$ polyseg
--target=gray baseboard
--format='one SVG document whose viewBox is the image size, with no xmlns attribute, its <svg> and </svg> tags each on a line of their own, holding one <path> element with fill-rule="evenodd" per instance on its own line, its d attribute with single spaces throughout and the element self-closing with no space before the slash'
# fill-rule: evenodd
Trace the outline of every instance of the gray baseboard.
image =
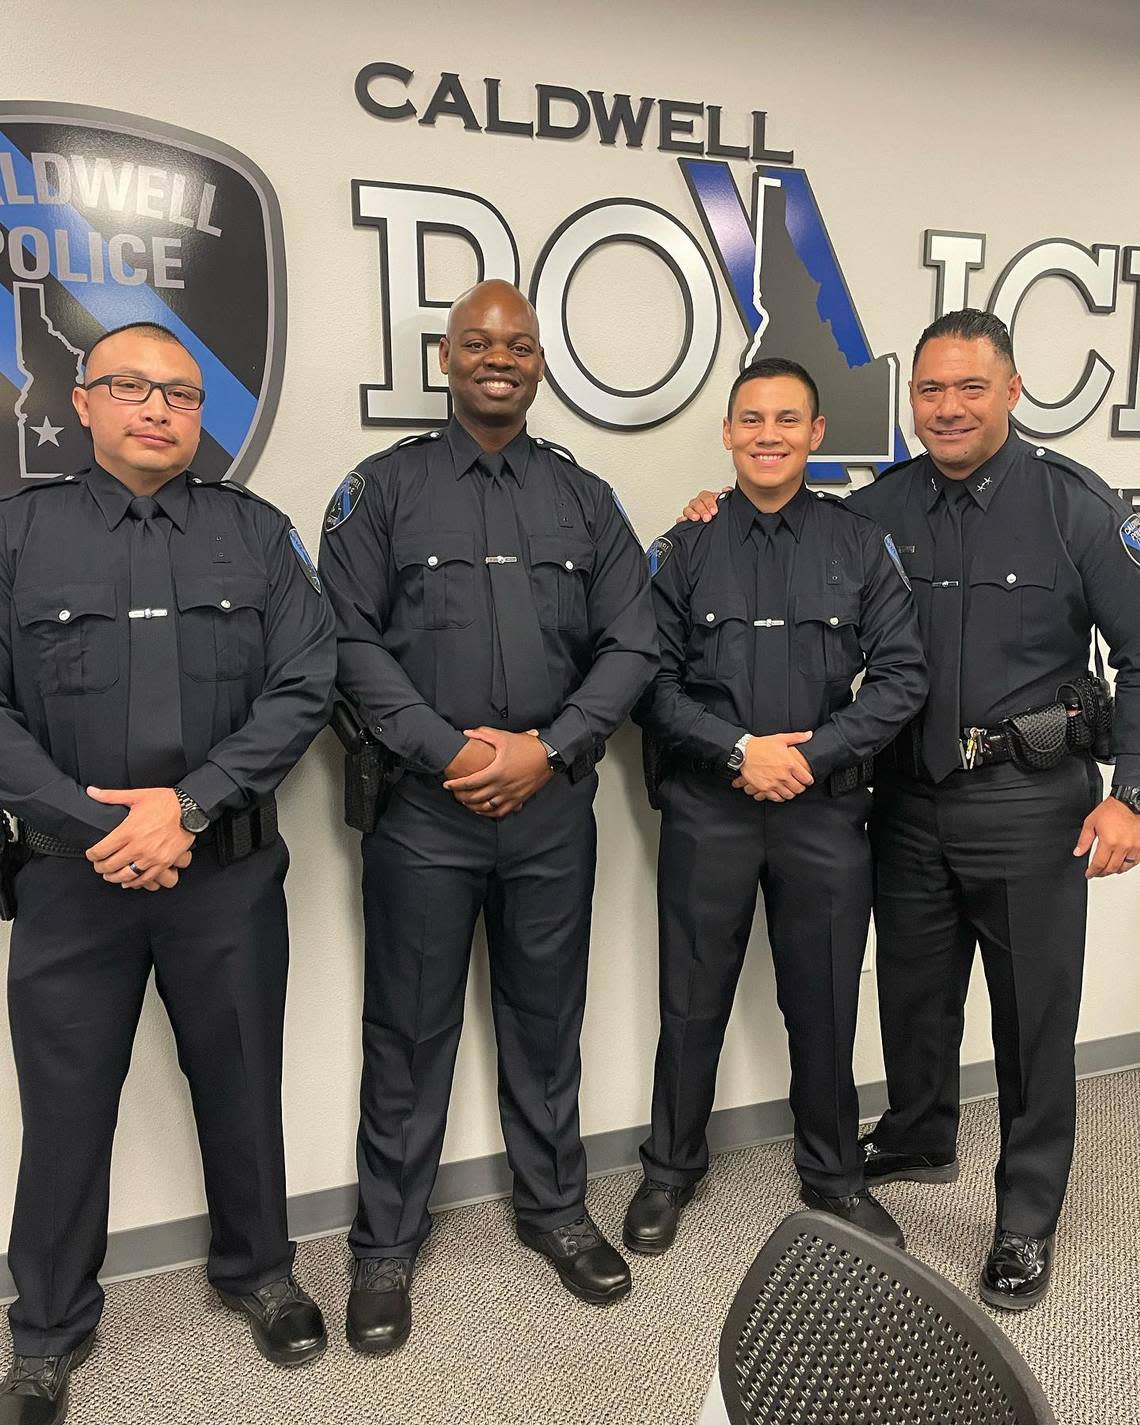
<svg viewBox="0 0 1140 1425">
<path fill-rule="evenodd" d="M 103 1281 L 153 1274 L 205 1261 L 209 1237 L 208 1219 L 203 1215 L 112 1233 L 102 1276 Z M 786 1099 L 715 1111 L 707 1131 L 711 1151 L 718 1153 L 791 1137 L 793 1119 Z M 431 1207 L 440 1211 L 509 1195 L 512 1181 L 505 1153 L 441 1165 Z M 316 1237 L 346 1229 L 355 1208 L 355 1186 L 349 1185 L 299 1195 L 289 1200 L 290 1232 L 297 1238 Z M 647 1133 L 646 1125 L 589 1135 L 585 1141 L 591 1177 L 604 1176 L 638 1166 L 638 1146 Z M 1077 1044 L 1076 1055 L 1078 1077 L 1088 1077 L 1140 1066 L 1140 1032 Z M 996 1093 L 994 1064 L 990 1061 L 961 1067 L 962 1101 L 986 1097 Z M 876 1118 L 886 1107 L 886 1084 L 882 1080 L 859 1088 L 861 1113 L 864 1118 Z M 0 1300 L 10 1300 L 14 1290 L 5 1255 L 0 1257 Z"/>
</svg>

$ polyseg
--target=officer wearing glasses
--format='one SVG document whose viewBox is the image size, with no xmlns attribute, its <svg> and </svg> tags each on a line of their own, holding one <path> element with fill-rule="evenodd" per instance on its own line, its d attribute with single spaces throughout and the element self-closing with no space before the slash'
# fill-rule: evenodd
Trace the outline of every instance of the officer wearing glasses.
<svg viewBox="0 0 1140 1425">
<path fill-rule="evenodd" d="M 16 1360 L 0 1388 L 0 1425 L 57 1425 L 67 1414 L 69 1372 L 91 1352 L 104 1299 L 97 1277 L 105 1253 L 112 1138 L 143 998 L 151 971 L 172 1022 L 198 1125 L 212 1234 L 207 1273 L 225 1304 L 246 1316 L 261 1354 L 282 1365 L 311 1361 L 326 1346 L 322 1315 L 291 1276 L 294 1248 L 288 1238 L 280 1109 L 281 1050 L 288 949 L 283 883 L 289 854 L 276 829 L 274 790 L 326 720 L 334 665 L 331 614 L 313 567 L 286 516 L 238 485 L 202 482 L 187 470 L 199 444 L 204 396 L 197 362 L 169 331 L 140 323 L 109 333 L 90 349 L 73 404 L 93 440 L 94 463 L 76 476 L 35 482 L 0 502 L 0 805 L 18 824 L 18 842 L 6 846 L 5 914 L 15 912 L 9 968 L 9 1011 L 23 1118 L 23 1144 L 8 1260 L 19 1294 L 9 1313 Z"/>
</svg>

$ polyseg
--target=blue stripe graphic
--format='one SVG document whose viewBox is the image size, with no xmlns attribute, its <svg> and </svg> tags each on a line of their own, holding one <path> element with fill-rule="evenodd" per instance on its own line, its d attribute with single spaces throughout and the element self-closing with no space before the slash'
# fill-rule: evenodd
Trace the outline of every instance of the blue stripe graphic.
<svg viewBox="0 0 1140 1425">
<path fill-rule="evenodd" d="M 805 173 L 801 170 L 761 166 L 761 176 L 778 178 L 785 192 L 787 229 L 800 259 L 813 279 L 820 285 L 817 305 L 821 320 L 830 323 L 836 343 L 851 367 L 862 366 L 873 359 Z M 728 163 L 680 159 L 679 164 L 689 185 L 748 336 L 755 336 L 760 320 L 752 297 L 756 247 L 751 224 Z M 809 478 L 816 484 L 846 484 L 846 470 L 832 462 L 816 459 L 808 463 Z M 897 422 L 894 437 L 895 460 L 909 459 L 909 450 Z M 875 465 L 877 474 L 886 466 Z"/>
<path fill-rule="evenodd" d="M 104 283 L 61 281 L 52 234 L 56 228 L 68 232 L 73 265 L 79 271 L 88 261 L 90 234 L 95 230 L 75 208 L 67 204 L 41 204 L 34 202 L 5 207 L 3 226 L 40 228 L 52 244 L 51 271 L 64 288 L 107 330 L 132 321 L 154 321 L 174 332 L 198 362 L 209 397 L 203 410 L 203 424 L 217 443 L 233 457 L 240 449 L 254 421 L 258 399 L 244 386 L 147 283 L 127 287 L 109 280 Z M 1 130 L 0 152 L 10 155 L 19 190 L 24 193 L 35 194 L 32 164 Z M 107 242 L 102 242 L 104 271 L 108 270 Z M 0 351 L 6 350 L 5 337 L 0 335 Z M 14 318 L 11 350 L 15 351 Z"/>
<path fill-rule="evenodd" d="M 0 283 L 0 374 L 18 390 L 22 389 L 25 379 L 17 364 L 15 311 L 15 304 L 12 293 Z"/>
</svg>

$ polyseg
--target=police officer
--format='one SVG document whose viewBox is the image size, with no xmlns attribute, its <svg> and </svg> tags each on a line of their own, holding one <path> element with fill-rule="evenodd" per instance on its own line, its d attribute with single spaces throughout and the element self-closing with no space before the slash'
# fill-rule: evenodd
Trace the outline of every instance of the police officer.
<svg viewBox="0 0 1140 1425">
<path fill-rule="evenodd" d="M 1018 1310 L 1038 1302 L 1049 1287 L 1056 1227 L 1072 1157 L 1075 1118 L 1074 1043 L 1081 988 L 1088 879 L 1131 869 L 1140 855 L 1140 526 L 1095 474 L 1061 455 L 1019 439 L 1008 420 L 1021 392 L 1008 331 L 992 314 L 966 310 L 947 314 L 926 329 L 917 346 L 909 391 L 916 429 L 928 453 L 893 468 L 848 500 L 891 530 L 914 584 L 931 672 L 929 707 L 877 770 L 872 836 L 877 862 L 878 983 L 890 1107 L 864 1145 L 868 1181 L 950 1182 L 957 1176 L 958 1066 L 965 998 L 976 945 L 980 944 L 990 997 L 999 1093 L 1000 1153 L 996 1169 L 996 1228 L 979 1286 L 985 1301 Z M 1106 636 L 1117 668 L 1113 788 L 1107 799 L 1088 753 L 1088 719 L 1103 719 L 1103 706 L 1085 706 L 1092 625 Z"/>
<path fill-rule="evenodd" d="M 926 677 L 912 594 L 884 531 L 840 500 L 811 494 L 804 485 L 806 463 L 825 435 L 815 382 L 800 365 L 774 357 L 745 368 L 733 384 L 722 434 L 738 477 L 722 518 L 712 524 L 682 523 L 649 551 L 663 663 L 635 714 L 664 757 L 658 796 L 662 812 L 658 883 L 661 1027 L 655 1070 L 651 1133 L 641 1149 L 644 1178 L 625 1215 L 624 1242 L 632 1250 L 655 1255 L 672 1245 L 681 1213 L 709 1165 L 705 1135 L 722 1043 L 752 925 L 758 888 L 762 889 L 780 1003 L 789 1035 L 796 1158 L 804 1201 L 903 1245 L 900 1228 L 866 1190 L 858 1141 L 858 1104 L 851 1066 L 861 968 L 870 916 L 871 876 L 866 827 L 870 759 L 913 717 L 926 695 Z M 861 670 L 865 678 L 854 702 L 850 686 Z"/>
<path fill-rule="evenodd" d="M 288 856 L 275 827 L 274 789 L 325 721 L 335 660 L 331 613 L 298 536 L 281 513 L 237 484 L 204 484 L 188 472 L 201 431 L 202 376 L 193 356 L 165 329 L 142 323 L 109 333 L 90 350 L 73 403 L 93 439 L 94 463 L 78 475 L 29 485 L 0 504 L 0 804 L 18 820 L 23 864 L 13 877 L 17 907 L 9 964 L 9 1011 L 23 1117 L 23 1146 L 8 1259 L 19 1294 L 9 1313 L 16 1358 L 0 1390 L 1 1425 L 54 1425 L 66 1414 L 69 1373 L 91 1350 L 104 1299 L 97 1277 L 105 1252 L 112 1137 L 146 984 L 152 968 L 173 1026 L 197 1119 L 212 1233 L 207 1273 L 226 1305 L 245 1314 L 261 1354 L 283 1365 L 312 1360 L 326 1346 L 322 1315 L 290 1274 L 295 1250 L 287 1232 L 280 1106 L 282 1035 L 288 948 L 283 884 Z"/>
<path fill-rule="evenodd" d="M 579 1048 L 595 860 L 594 763 L 657 667 L 656 636 L 644 556 L 609 487 L 524 426 L 544 369 L 535 311 L 514 286 L 491 280 L 475 287 L 452 306 L 440 354 L 455 413 L 448 425 L 370 458 L 346 478 L 327 513 L 320 563 L 338 623 L 339 685 L 404 771 L 375 830 L 362 837 L 365 938 L 364 1062 L 358 1147 L 359 1206 L 349 1239 L 356 1261 L 346 1329 L 355 1349 L 382 1354 L 398 1348 L 410 1331 L 409 1283 L 416 1254 L 430 1229 L 427 1203 L 440 1159 L 474 925 L 485 916 L 499 1060 L 499 1099 L 520 1239 L 549 1258 L 569 1291 L 589 1302 L 609 1302 L 630 1290 L 628 1268 L 585 1213 L 585 1160 L 578 1127 Z"/>
</svg>

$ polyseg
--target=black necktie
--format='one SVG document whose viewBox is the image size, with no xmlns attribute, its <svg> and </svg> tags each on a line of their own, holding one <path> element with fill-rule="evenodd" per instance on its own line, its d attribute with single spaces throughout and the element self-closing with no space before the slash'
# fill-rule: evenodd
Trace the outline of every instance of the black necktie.
<svg viewBox="0 0 1140 1425">
<path fill-rule="evenodd" d="M 128 509 L 132 520 L 130 554 L 130 662 L 127 766 L 131 787 L 173 786 L 186 771 L 182 731 L 177 633 L 168 541 L 169 527 L 157 502 L 152 497 L 134 497 Z"/>
<path fill-rule="evenodd" d="M 483 498 L 486 541 L 486 565 L 489 575 L 496 635 L 493 655 L 492 704 L 518 731 L 543 725 L 553 713 L 545 649 L 538 620 L 528 564 L 523 555 L 518 524 L 502 455 L 483 454 L 476 463 L 484 476 Z"/>
<path fill-rule="evenodd" d="M 964 565 L 962 536 L 965 490 L 954 488 L 945 490 L 934 545 L 934 576 L 931 594 L 930 634 L 930 688 L 923 726 L 922 757 L 931 778 L 937 784 L 962 765 L 960 749 L 961 725 L 961 669 L 963 630 Z"/>
<path fill-rule="evenodd" d="M 790 730 L 788 610 L 789 601 L 784 539 L 780 529 L 781 517 L 761 514 L 754 519 L 751 537 L 756 549 L 755 612 L 753 620 L 753 644 L 755 651 L 752 684 L 752 719 L 749 730 L 758 736 Z"/>
</svg>

